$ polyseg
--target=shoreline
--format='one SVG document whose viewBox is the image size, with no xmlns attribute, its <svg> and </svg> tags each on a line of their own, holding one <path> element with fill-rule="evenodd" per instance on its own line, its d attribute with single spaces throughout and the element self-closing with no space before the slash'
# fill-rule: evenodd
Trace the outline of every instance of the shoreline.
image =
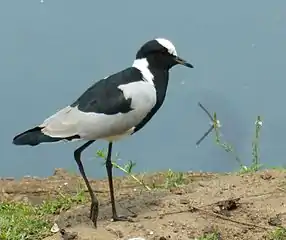
<svg viewBox="0 0 286 240">
<path fill-rule="evenodd" d="M 132 222 L 110 222 L 111 212 L 107 179 L 90 179 L 93 188 L 100 202 L 98 229 L 94 229 L 88 217 L 90 198 L 79 175 L 69 173 L 63 169 L 56 169 L 51 176 L 42 178 L 36 177 L 24 177 L 18 180 L 0 179 L 0 201 L 7 205 L 23 203 L 27 204 L 34 208 L 40 205 L 41 216 L 47 225 L 42 237 L 46 236 L 46 240 L 61 239 L 59 232 L 53 234 L 50 229 L 54 223 L 68 232 L 76 232 L 80 239 L 100 239 L 104 240 L 117 239 L 127 239 L 133 237 L 142 237 L 146 239 L 198 239 L 202 240 L 237 239 L 245 240 L 254 239 L 270 239 L 271 234 L 275 234 L 286 226 L 286 171 L 274 169 L 262 170 L 255 172 L 241 174 L 237 173 L 218 173 L 192 172 L 179 174 L 174 172 L 157 172 L 144 175 L 136 174 L 139 179 L 143 179 L 145 184 L 150 187 L 150 191 L 128 176 L 114 178 L 115 197 L 119 212 L 127 215 L 134 211 L 137 215 Z"/>
</svg>

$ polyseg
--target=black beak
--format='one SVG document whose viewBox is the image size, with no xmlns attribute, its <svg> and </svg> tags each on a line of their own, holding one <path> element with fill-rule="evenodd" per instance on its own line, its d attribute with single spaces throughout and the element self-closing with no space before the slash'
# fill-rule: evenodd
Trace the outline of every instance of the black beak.
<svg viewBox="0 0 286 240">
<path fill-rule="evenodd" d="M 185 60 L 179 57 L 175 57 L 175 61 L 179 64 L 183 65 L 190 68 L 194 68 L 194 66 L 193 65 L 189 63 Z"/>
</svg>

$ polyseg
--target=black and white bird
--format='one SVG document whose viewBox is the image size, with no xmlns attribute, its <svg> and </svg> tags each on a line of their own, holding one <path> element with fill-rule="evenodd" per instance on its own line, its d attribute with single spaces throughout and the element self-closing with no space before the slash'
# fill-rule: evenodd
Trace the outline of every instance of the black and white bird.
<svg viewBox="0 0 286 240">
<path fill-rule="evenodd" d="M 138 51 L 132 66 L 102 79 L 95 83 L 82 94 L 76 101 L 60 110 L 45 120 L 41 124 L 22 133 L 14 137 L 13 142 L 16 145 L 27 145 L 34 146 L 46 142 L 50 142 L 78 140 L 88 141 L 74 151 L 74 157 L 91 197 L 91 202 L 90 217 L 95 227 L 97 226 L 98 208 L 98 201 L 94 193 L 86 176 L 81 159 L 81 153 L 96 140 L 102 139 L 109 142 L 106 164 L 112 208 L 112 216 L 114 221 L 127 220 L 127 217 L 117 215 L 115 204 L 113 187 L 111 155 L 113 142 L 120 139 L 125 136 L 131 135 L 140 130 L 154 115 L 163 104 L 165 97 L 169 79 L 169 70 L 175 65 L 180 64 L 193 69 L 193 66 L 178 56 L 174 45 L 169 40 L 162 38 L 158 38 L 146 42 Z"/>
</svg>

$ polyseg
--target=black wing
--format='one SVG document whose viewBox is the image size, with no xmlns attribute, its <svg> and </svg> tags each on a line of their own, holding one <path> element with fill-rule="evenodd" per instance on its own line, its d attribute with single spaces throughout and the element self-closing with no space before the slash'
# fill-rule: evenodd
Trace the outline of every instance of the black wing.
<svg viewBox="0 0 286 240">
<path fill-rule="evenodd" d="M 94 84 L 83 93 L 71 106 L 72 107 L 78 106 L 79 111 L 88 112 L 103 113 L 109 115 L 120 113 L 126 113 L 132 110 L 131 105 L 132 98 L 126 99 L 122 91 L 117 87 L 124 84 L 126 84 L 142 80 L 142 75 L 140 71 L 135 68 L 131 67 L 124 70 L 109 76 L 108 78 L 102 79 Z"/>
</svg>

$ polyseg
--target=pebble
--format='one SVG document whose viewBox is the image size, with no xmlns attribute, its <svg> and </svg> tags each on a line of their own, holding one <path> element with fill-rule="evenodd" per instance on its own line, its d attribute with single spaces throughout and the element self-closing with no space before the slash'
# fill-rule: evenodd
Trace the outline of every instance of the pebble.
<svg viewBox="0 0 286 240">
<path fill-rule="evenodd" d="M 189 202 L 190 201 L 186 198 L 182 198 L 181 200 L 180 198 L 180 204 L 188 204 Z"/>
<path fill-rule="evenodd" d="M 149 235 L 153 235 L 155 233 L 153 231 L 149 231 Z"/>
<path fill-rule="evenodd" d="M 56 233 L 60 230 L 57 224 L 55 222 L 50 231 L 54 233 Z"/>
</svg>

